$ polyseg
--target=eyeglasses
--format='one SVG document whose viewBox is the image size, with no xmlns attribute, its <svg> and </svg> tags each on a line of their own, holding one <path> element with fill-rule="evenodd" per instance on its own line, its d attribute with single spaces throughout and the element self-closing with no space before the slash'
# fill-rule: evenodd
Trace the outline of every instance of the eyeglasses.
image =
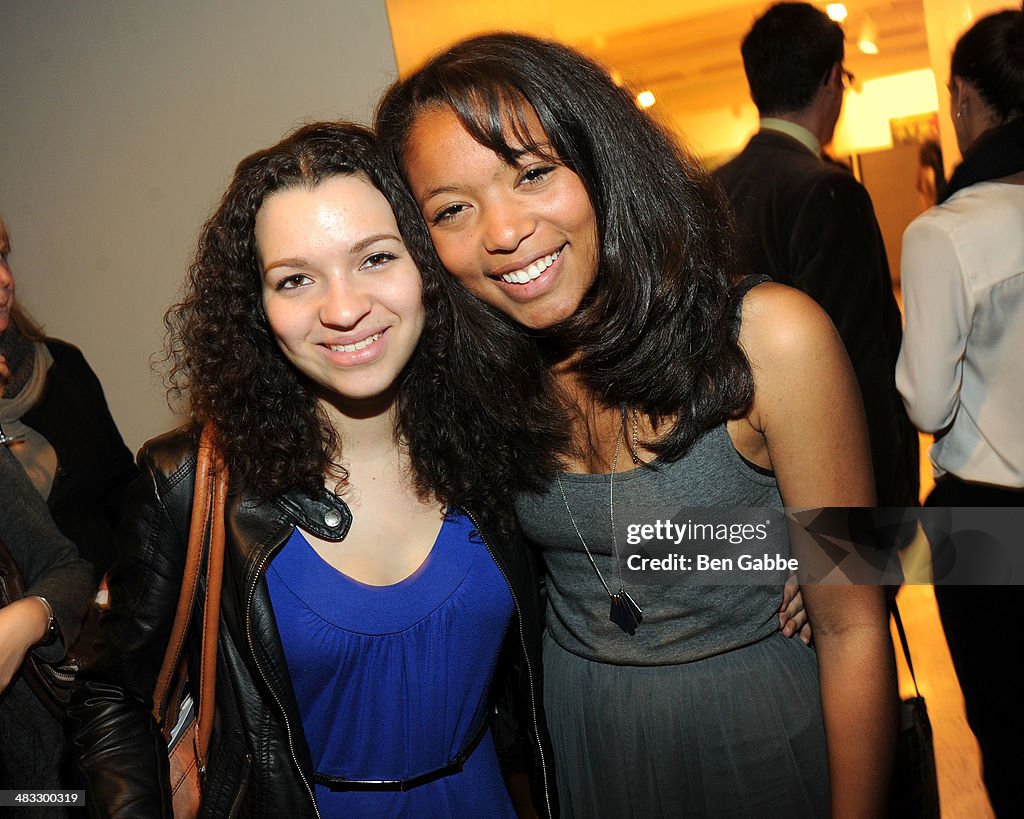
<svg viewBox="0 0 1024 819">
<path fill-rule="evenodd" d="M 844 66 L 840 65 L 840 70 L 839 79 L 843 89 L 850 88 L 854 88 L 856 81 L 855 75 Z M 823 76 L 821 81 L 823 85 L 828 85 L 831 80 L 833 67 L 831 67 Z"/>
</svg>

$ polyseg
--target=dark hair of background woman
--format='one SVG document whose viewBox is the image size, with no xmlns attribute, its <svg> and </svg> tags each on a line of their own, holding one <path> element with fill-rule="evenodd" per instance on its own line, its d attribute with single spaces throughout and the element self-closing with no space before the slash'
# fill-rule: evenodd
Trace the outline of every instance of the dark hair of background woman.
<svg viewBox="0 0 1024 819">
<path fill-rule="evenodd" d="M 1003 122 L 1024 115 L 1024 11 L 1008 10 L 989 15 L 978 20 L 957 42 L 951 58 L 951 76 L 963 78 L 972 84 Z"/>
<path fill-rule="evenodd" d="M 920 145 L 918 159 L 919 167 L 931 169 L 934 181 L 934 191 L 936 198 L 943 198 L 947 182 L 945 173 L 942 150 L 940 144 L 933 139 L 927 139 Z"/>
<path fill-rule="evenodd" d="M 676 426 L 659 441 L 646 444 L 667 460 L 679 459 L 706 429 L 744 410 L 753 394 L 749 366 L 736 341 L 735 310 L 729 290 L 733 268 L 730 218 L 720 192 L 704 171 L 662 128 L 637 108 L 628 92 L 616 86 L 603 69 L 574 51 L 558 44 L 515 34 L 496 34 L 465 40 L 389 90 L 378 107 L 376 125 L 383 150 L 400 168 L 404 145 L 417 113 L 449 105 L 475 140 L 512 165 L 527 150 L 561 161 L 580 176 L 596 213 L 600 242 L 597 280 L 578 312 L 547 336 L 580 356 L 578 371 L 594 395 L 611 407 L 621 404 L 641 410 L 654 421 L 674 416 Z M 532 107 L 546 135 L 529 133 L 525 114 Z M 506 125 L 526 150 L 509 145 Z M 506 353 L 506 367 L 516 360 Z"/>
<path fill-rule="evenodd" d="M 473 511 L 489 523 L 503 523 L 511 492 L 531 488 L 554 467 L 553 449 L 561 438 L 549 429 L 551 413 L 538 387 L 544 376 L 523 368 L 496 373 L 486 351 L 500 344 L 523 345 L 510 333 L 483 342 L 476 335 L 478 306 L 441 269 L 415 204 L 396 172 L 381 159 L 369 130 L 352 124 L 316 123 L 301 127 L 278 144 L 243 159 L 217 209 L 204 226 L 186 282 L 184 297 L 166 313 L 169 398 L 187 396 L 191 418 L 197 427 L 207 420 L 215 422 L 233 479 L 262 498 L 271 498 L 293 488 L 320 491 L 326 474 L 345 475 L 332 458 L 340 450 L 336 433 L 319 407 L 316 393 L 278 350 L 262 308 L 262 277 L 254 235 L 256 215 L 268 195 L 286 188 L 308 188 L 336 175 L 364 174 L 390 203 L 410 254 L 423 274 L 426 321 L 420 346 L 401 378 L 397 430 L 408 443 L 418 490 Z"/>
</svg>

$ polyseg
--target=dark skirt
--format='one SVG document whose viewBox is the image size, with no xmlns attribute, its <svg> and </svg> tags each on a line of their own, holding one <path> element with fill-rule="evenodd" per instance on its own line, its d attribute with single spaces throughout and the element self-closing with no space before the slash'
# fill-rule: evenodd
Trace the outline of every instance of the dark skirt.
<svg viewBox="0 0 1024 819">
<path fill-rule="evenodd" d="M 594 818 L 667 817 L 826 817 L 830 812 L 828 768 L 815 652 L 798 641 L 776 634 L 757 643 L 692 663 L 664 666 L 620 666 L 586 660 L 544 638 L 545 707 L 553 742 L 562 816 Z"/>
</svg>

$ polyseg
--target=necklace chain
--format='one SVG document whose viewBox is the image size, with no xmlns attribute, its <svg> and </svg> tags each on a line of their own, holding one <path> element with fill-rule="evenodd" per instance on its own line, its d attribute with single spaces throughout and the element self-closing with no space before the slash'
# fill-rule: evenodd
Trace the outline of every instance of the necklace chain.
<svg viewBox="0 0 1024 819">
<path fill-rule="evenodd" d="M 571 523 L 583 547 L 588 558 L 609 598 L 613 598 L 614 595 L 603 576 L 579 528 L 568 502 L 560 476 L 556 476 L 556 481 Z M 614 479 L 617 462 L 623 435 L 621 427 L 616 441 L 612 464 L 612 469 L 609 479 L 609 513 L 611 525 L 613 550 L 616 564 L 618 564 L 618 557 L 614 524 Z"/>
<path fill-rule="evenodd" d="M 613 557 L 619 583 L 619 593 L 612 592 L 597 564 L 577 524 L 568 501 L 560 476 L 556 476 L 556 481 L 570 520 L 590 562 L 611 602 L 610 619 L 614 622 L 625 632 L 632 635 L 642 620 L 642 612 L 624 588 L 617 544 L 614 513 L 614 487 L 618 461 L 627 421 L 625 407 L 623 407 L 621 421 L 616 441 L 609 478 L 609 512 Z M 634 445 L 633 459 L 635 464 L 639 462 Z M 637 436 L 636 420 L 634 415 L 634 442 Z"/>
<path fill-rule="evenodd" d="M 614 513 L 614 488 L 617 465 L 621 445 L 623 438 L 623 430 L 624 424 L 620 424 L 619 432 L 617 436 L 609 478 L 609 513 L 614 561 L 618 576 L 620 589 L 623 587 L 617 542 Z"/>
<path fill-rule="evenodd" d="M 639 443 L 638 418 L 639 414 L 637 409 L 632 409 L 632 444 L 631 455 L 634 465 L 638 465 L 641 461 L 639 454 Z M 625 417 L 623 417 L 623 424 L 625 424 Z M 623 408 L 623 413 L 626 411 Z"/>
</svg>

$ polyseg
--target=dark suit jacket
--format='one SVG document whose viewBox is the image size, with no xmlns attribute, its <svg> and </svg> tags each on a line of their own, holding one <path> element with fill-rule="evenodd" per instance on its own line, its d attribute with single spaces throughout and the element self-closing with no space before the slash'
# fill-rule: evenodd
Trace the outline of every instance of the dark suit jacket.
<svg viewBox="0 0 1024 819">
<path fill-rule="evenodd" d="M 867 190 L 849 173 L 840 167 L 824 163 L 803 145 L 783 133 L 764 130 L 755 135 L 740 154 L 714 172 L 732 204 L 738 224 L 741 256 L 748 272 L 769 274 L 774 280 L 800 289 L 816 300 L 831 317 L 847 349 L 863 395 L 868 424 L 879 506 L 916 506 L 918 499 L 918 439 L 895 387 L 894 373 L 902 335 L 900 314 L 893 293 L 883 241 Z"/>
</svg>

